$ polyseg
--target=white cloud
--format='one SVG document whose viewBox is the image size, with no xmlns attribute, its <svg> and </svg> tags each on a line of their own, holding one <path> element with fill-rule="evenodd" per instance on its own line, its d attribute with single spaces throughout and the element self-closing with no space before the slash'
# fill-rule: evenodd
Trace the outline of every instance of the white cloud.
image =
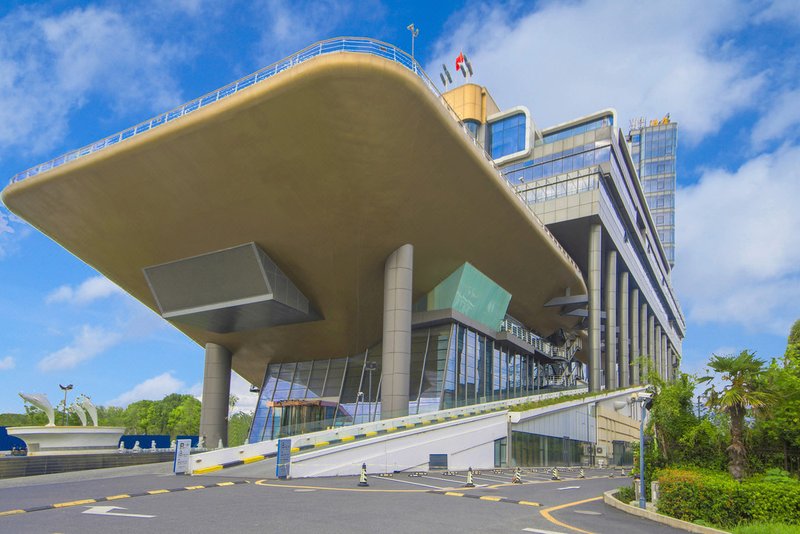
<svg viewBox="0 0 800 534">
<path fill-rule="evenodd" d="M 250 390 L 251 383 L 247 381 L 235 372 L 231 372 L 230 394 L 236 396 L 238 400 L 233 412 L 247 412 L 254 413 L 258 399 L 258 393 L 251 393 Z"/>
<path fill-rule="evenodd" d="M 615 107 L 620 114 L 621 126 L 627 128 L 627 118 L 642 116 L 658 119 L 668 112 L 680 123 L 682 136 L 691 143 L 717 131 L 726 120 L 755 104 L 755 94 L 764 82 L 764 75 L 753 71 L 747 56 L 734 52 L 730 43 L 721 41 L 746 21 L 750 6 L 736 1 L 711 1 L 702 3 L 666 0 L 656 2 L 586 0 L 574 2 L 544 2 L 531 12 L 522 12 L 513 5 L 474 6 L 460 11 L 450 22 L 447 35 L 434 45 L 434 58 L 427 71 L 434 76 L 445 62 L 453 70 L 453 60 L 461 49 L 468 54 L 475 70 L 475 83 L 486 84 L 502 109 L 521 104 L 527 105 L 539 127 L 546 127 L 609 107 Z"/>
<path fill-rule="evenodd" d="M 138 384 L 131 389 L 121 394 L 114 399 L 108 401 L 107 405 L 126 407 L 131 403 L 141 400 L 159 400 L 170 394 L 182 392 L 185 387 L 185 383 L 172 375 L 172 370 L 148 379 Z"/>
<path fill-rule="evenodd" d="M 125 294 L 123 290 L 102 275 L 100 275 L 87 279 L 75 288 L 68 285 L 62 285 L 47 296 L 45 300 L 47 304 L 65 302 L 73 304 L 86 304 L 99 299 L 106 298 L 112 295 L 121 294 Z"/>
<path fill-rule="evenodd" d="M 99 327 L 93 327 L 89 325 L 84 325 L 77 334 L 69 345 L 49 354 L 39 361 L 38 368 L 42 371 L 53 371 L 73 368 L 82 363 L 92 359 L 117 344 L 122 338 L 121 334 L 114 332 L 110 332 Z"/>
<path fill-rule="evenodd" d="M 752 131 L 751 137 L 754 144 L 760 146 L 771 140 L 779 140 L 794 129 L 800 126 L 800 89 L 785 91 L 769 101 L 769 107 L 757 122 Z"/>
<path fill-rule="evenodd" d="M 717 169 L 707 170 L 696 185 L 679 189 L 677 195 L 676 234 L 680 247 L 674 278 L 690 321 L 701 323 L 734 323 L 752 331 L 762 330 L 783 336 L 800 312 L 800 213 L 795 201 L 800 197 L 800 146 L 790 146 L 752 159 L 733 172 Z"/>
<path fill-rule="evenodd" d="M 15 360 L 11 356 L 7 356 L 4 358 L 0 359 L 0 371 L 9 370 L 14 369 L 16 365 Z"/>
<path fill-rule="evenodd" d="M 772 0 L 764 10 L 755 17 L 755 21 L 760 23 L 767 22 L 781 22 L 800 26 L 800 11 L 796 0 Z"/>
<path fill-rule="evenodd" d="M 343 23 L 352 23 L 351 17 L 362 19 L 372 17 L 381 10 L 379 3 L 373 2 L 362 2 L 356 5 L 351 1 L 317 0 L 304 2 L 281 0 L 260 0 L 253 5 L 253 19 L 259 21 L 259 28 L 263 31 L 258 54 L 265 65 L 311 44 L 322 37 L 332 37 L 331 32 Z M 353 13 L 357 8 L 358 14 Z"/>
<path fill-rule="evenodd" d="M 156 42 L 145 28 L 136 28 L 130 18 L 109 8 L 86 7 L 74 9 L 54 15 L 48 15 L 36 8 L 19 8 L 0 19 L 0 98 L 0 146 L 4 151 L 13 148 L 23 154 L 40 153 L 58 144 L 68 132 L 70 115 L 81 107 L 91 98 L 101 98 L 116 112 L 128 112 L 131 108 L 151 112 L 164 109 L 180 101 L 177 85 L 168 68 L 171 62 L 183 52 L 174 45 Z"/>
</svg>

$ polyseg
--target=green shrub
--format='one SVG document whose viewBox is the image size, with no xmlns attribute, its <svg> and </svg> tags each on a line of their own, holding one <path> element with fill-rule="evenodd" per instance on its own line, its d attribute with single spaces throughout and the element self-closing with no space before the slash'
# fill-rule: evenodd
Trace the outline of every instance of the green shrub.
<svg viewBox="0 0 800 534">
<path fill-rule="evenodd" d="M 699 470 L 672 469 L 659 472 L 660 493 L 657 511 L 676 518 L 692 522 L 700 521 L 728 528 L 741 524 L 754 522 L 771 523 L 800 524 L 800 482 L 777 472 L 771 472 L 763 476 L 738 483 L 726 473 Z"/>
<path fill-rule="evenodd" d="M 752 523 L 754 524 L 742 525 L 733 529 L 733 534 L 800 534 L 800 526 L 796 525 L 790 525 L 782 523 Z"/>
<path fill-rule="evenodd" d="M 616 495 L 617 499 L 627 504 L 635 499 L 635 491 L 633 485 L 620 487 Z"/>
</svg>

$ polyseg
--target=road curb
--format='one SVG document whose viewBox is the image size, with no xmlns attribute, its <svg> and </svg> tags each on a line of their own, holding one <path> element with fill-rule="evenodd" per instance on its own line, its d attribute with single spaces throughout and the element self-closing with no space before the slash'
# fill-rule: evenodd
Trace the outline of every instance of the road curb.
<svg viewBox="0 0 800 534">
<path fill-rule="evenodd" d="M 627 504 L 619 500 L 614 495 L 619 491 L 616 489 L 604 492 L 603 497 L 605 504 L 618 509 L 626 513 L 647 519 L 656 522 L 697 534 L 730 534 L 729 532 L 716 529 L 711 527 L 703 526 L 674 518 L 648 510 L 644 510 L 638 507 Z"/>
</svg>

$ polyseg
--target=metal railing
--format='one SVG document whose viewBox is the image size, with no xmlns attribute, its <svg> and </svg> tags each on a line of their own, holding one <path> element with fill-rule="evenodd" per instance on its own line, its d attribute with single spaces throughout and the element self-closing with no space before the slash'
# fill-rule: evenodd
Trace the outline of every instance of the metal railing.
<svg viewBox="0 0 800 534">
<path fill-rule="evenodd" d="M 541 353 L 547 356 L 568 361 L 572 359 L 577 352 L 582 348 L 581 338 L 577 338 L 564 347 L 558 347 L 550 343 L 515 320 L 507 317 L 501 323 L 499 331 L 506 332 L 532 346 Z"/>
<path fill-rule="evenodd" d="M 339 37 L 318 42 L 251 74 L 160 115 L 90 144 L 57 157 L 16 174 L 9 180 L 12 184 L 48 171 L 80 158 L 102 150 L 181 118 L 199 109 L 206 107 L 259 83 L 315 57 L 336 53 L 360 53 L 379 57 L 399 64 L 418 76 L 460 126 L 465 137 L 471 141 L 503 181 L 516 193 L 513 187 L 503 177 L 501 171 L 482 145 L 473 136 L 424 71 L 417 61 L 404 51 L 396 46 L 370 38 L 354 37 Z M 580 273 L 580 269 L 557 240 L 530 208 L 526 205 L 541 229 L 567 259 L 576 272 Z"/>
</svg>

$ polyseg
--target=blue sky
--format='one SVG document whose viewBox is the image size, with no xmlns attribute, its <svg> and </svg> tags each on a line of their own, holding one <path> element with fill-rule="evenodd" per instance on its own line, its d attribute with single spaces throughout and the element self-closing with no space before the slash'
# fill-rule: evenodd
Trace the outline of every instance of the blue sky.
<svg viewBox="0 0 800 534">
<path fill-rule="evenodd" d="M 800 210 L 795 208 L 800 192 L 800 14 L 796 1 L 636 1 L 454 2 L 161 0 L 76 2 L 4 1 L 0 7 L 0 177 L 8 177 L 31 166 L 125 128 L 273 62 L 320 39 L 343 35 L 370 36 L 410 49 L 409 22 L 421 28 L 415 54 L 434 78 L 442 62 L 452 63 L 460 49 L 469 55 L 476 72 L 475 82 L 488 86 L 501 108 L 526 104 L 539 126 L 553 125 L 606 107 L 617 108 L 623 127 L 634 117 L 659 118 L 668 112 L 679 123 L 677 229 L 677 264 L 673 277 L 689 325 L 684 347 L 684 370 L 698 372 L 710 354 L 749 348 L 765 359 L 782 354 L 790 324 L 800 316 Z M 72 383 L 99 404 L 123 404 L 176 391 L 198 394 L 202 378 L 203 350 L 39 232 L 0 209 L 0 412 L 22 410 L 17 391 L 48 393 L 54 404 L 59 397 L 58 383 Z M 234 391 L 253 404 L 243 380 L 234 380 Z"/>
</svg>

